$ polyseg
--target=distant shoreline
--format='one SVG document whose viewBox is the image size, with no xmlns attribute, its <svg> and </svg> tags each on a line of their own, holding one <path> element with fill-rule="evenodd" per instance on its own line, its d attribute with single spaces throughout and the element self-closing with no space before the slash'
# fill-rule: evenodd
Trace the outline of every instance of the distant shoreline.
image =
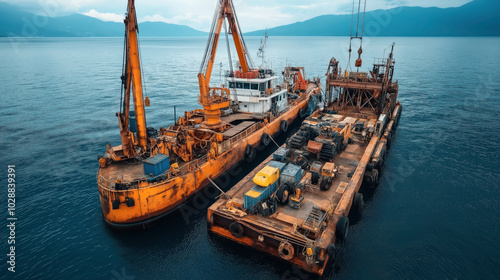
<svg viewBox="0 0 500 280">
<path fill-rule="evenodd" d="M 395 37 L 408 38 L 467 38 L 491 38 L 500 37 L 500 36 L 496 35 L 385 35 L 383 36 L 366 36 L 364 37 L 379 38 Z M 0 35 L 0 38 L 22 38 L 27 39 L 50 38 L 123 38 L 123 36 L 33 36 L 29 37 L 19 36 L 14 36 Z M 269 37 L 349 37 L 349 35 L 269 35 Z M 207 36 L 197 35 L 195 36 L 140 36 L 140 38 L 205 38 Z M 247 35 L 243 34 L 244 36 L 249 37 L 263 37 L 260 35 Z"/>
<path fill-rule="evenodd" d="M 363 36 L 381 37 L 500 37 L 500 16 L 494 7 L 498 0 L 474 0 L 456 8 L 410 7 L 406 6 L 381 10 L 370 11 L 366 13 L 366 28 Z M 21 8 L 4 2 L 0 2 L 0 37 L 7 37 L 14 34 L 42 37 L 123 37 L 123 23 L 106 21 L 81 14 L 75 14 L 59 17 L 49 17 L 42 23 L 32 22 L 36 15 L 25 11 Z M 282 36 L 318 37 L 343 36 L 349 36 L 352 26 L 352 16 L 348 14 L 326 14 L 307 19 L 298 18 L 298 22 L 243 33 L 244 36 L 264 36 L 266 29 L 268 35 L 273 37 Z M 208 32 L 195 29 L 186 25 L 170 24 L 171 23 L 146 21 L 139 23 L 140 37 L 208 37 Z"/>
</svg>

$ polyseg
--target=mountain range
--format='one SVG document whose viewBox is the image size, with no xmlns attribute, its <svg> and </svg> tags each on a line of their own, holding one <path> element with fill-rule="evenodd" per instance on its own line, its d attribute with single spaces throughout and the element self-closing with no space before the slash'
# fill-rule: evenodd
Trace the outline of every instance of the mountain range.
<svg viewBox="0 0 500 280">
<path fill-rule="evenodd" d="M 498 11 L 499 0 L 475 0 L 462 6 L 454 8 L 445 8 L 399 7 L 391 9 L 366 12 L 364 33 L 368 36 L 500 36 L 500 15 Z M 267 33 L 271 36 L 350 36 L 351 14 L 345 15 L 323 15 L 304 21 L 268 29 Z M 259 30 L 246 34 L 262 36 L 265 31 Z M 354 17 L 354 27 L 356 24 L 356 17 Z M 353 27 L 354 33 L 357 28 Z"/>
<path fill-rule="evenodd" d="M 0 1 L 0 36 L 44 37 L 112 37 L 124 35 L 124 23 L 104 21 L 91 17 L 80 14 L 76 14 L 60 17 L 44 17 L 35 15 L 24 11 L 17 7 Z M 190 36 L 206 36 L 207 33 L 189 27 L 185 25 L 179 25 L 160 22 L 144 22 L 139 24 L 139 31 L 141 36 L 175 37 Z"/>
<path fill-rule="evenodd" d="M 439 8 L 401 7 L 385 10 L 374 10 L 366 13 L 364 34 L 368 36 L 500 36 L 500 16 L 496 9 L 499 0 L 475 0 L 462 6 L 454 8 Z M 19 8 L 4 2 L 0 2 L 0 36 L 29 36 L 48 37 L 123 36 L 123 23 L 107 22 L 91 17 L 79 14 L 60 17 L 45 18 L 26 12 Z M 351 24 L 351 14 L 343 15 L 324 15 L 303 21 L 267 29 L 268 35 L 273 36 L 350 36 Z M 158 37 L 207 36 L 208 33 L 191 28 L 185 25 L 170 24 L 162 22 L 144 22 L 139 24 L 140 36 Z M 265 31 L 259 30 L 245 33 L 245 35 L 256 36 L 262 36 Z"/>
</svg>

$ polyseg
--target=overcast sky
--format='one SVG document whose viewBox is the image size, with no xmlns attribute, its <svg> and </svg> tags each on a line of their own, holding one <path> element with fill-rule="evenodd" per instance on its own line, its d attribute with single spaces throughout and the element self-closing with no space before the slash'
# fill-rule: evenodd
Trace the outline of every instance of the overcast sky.
<svg viewBox="0 0 500 280">
<path fill-rule="evenodd" d="M 233 0 L 239 21 L 244 32 L 273 27 L 305 20 L 324 14 L 340 14 L 351 13 L 353 0 Z M 208 31 L 211 23 L 217 0 L 135 0 L 139 21 L 161 21 L 178 24 L 183 24 L 201 30 Z M 7 2 L 17 5 L 22 5 L 30 10 L 48 14 L 52 16 L 57 16 L 78 13 L 84 14 L 108 21 L 121 21 L 126 10 L 127 0 L 0 0 L 2 2 Z M 472 0 L 367 0 L 367 10 L 384 9 L 400 6 L 445 7 L 458 7 Z"/>
</svg>

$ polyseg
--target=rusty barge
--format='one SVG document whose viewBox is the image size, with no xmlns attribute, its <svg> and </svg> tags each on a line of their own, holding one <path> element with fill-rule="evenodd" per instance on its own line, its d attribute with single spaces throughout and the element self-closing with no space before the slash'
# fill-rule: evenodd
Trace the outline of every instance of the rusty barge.
<svg viewBox="0 0 500 280">
<path fill-rule="evenodd" d="M 273 135 L 287 131 L 289 124 L 299 117 L 304 117 L 313 111 L 320 89 L 319 79 L 313 81 L 307 80 L 301 75 L 294 75 L 299 70 L 287 69 L 285 80 L 290 83 L 278 83 L 278 76 L 270 69 L 253 67 L 240 30 L 232 1 L 228 0 L 218 1 L 210 35 L 198 77 L 200 94 L 198 102 L 204 108 L 186 112 L 171 125 L 157 129 L 146 126 L 145 106 L 149 106 L 150 100 L 143 97 L 138 41 L 138 28 L 134 0 L 129 0 L 125 24 L 125 42 L 122 84 L 121 111 L 117 114 L 119 122 L 121 145 L 115 146 L 108 145 L 104 156 L 100 157 L 97 183 L 103 217 L 107 224 L 117 227 L 129 227 L 148 223 L 171 212 L 240 160 L 254 157 L 258 145 L 269 145 Z M 232 34 L 239 61 L 239 67 L 226 73 L 226 84 L 219 87 L 209 86 L 221 29 L 227 18 L 230 33 L 226 30 L 225 35 Z"/>
<path fill-rule="evenodd" d="M 347 239 L 350 213 L 362 211 L 363 197 L 359 191 L 362 186 L 374 188 L 379 182 L 383 164 L 401 115 L 402 106 L 398 101 L 398 83 L 393 81 L 394 66 L 393 43 L 389 56 L 375 64 L 370 72 L 348 71 L 343 72 L 334 58 L 330 61 L 327 76 L 324 108 L 317 110 L 303 121 L 300 130 L 272 155 L 209 207 L 207 215 L 209 231 L 244 245 L 263 251 L 294 264 L 311 273 L 322 275 L 336 251 L 335 243 Z M 362 65 L 359 57 L 355 66 Z"/>
</svg>

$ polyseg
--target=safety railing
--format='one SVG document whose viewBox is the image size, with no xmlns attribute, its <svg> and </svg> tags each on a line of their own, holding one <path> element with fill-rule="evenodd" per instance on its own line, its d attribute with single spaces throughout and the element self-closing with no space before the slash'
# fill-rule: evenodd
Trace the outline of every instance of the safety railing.
<svg viewBox="0 0 500 280">
<path fill-rule="evenodd" d="M 250 135 L 256 131 L 263 127 L 263 123 L 257 122 L 244 131 L 233 137 L 225 141 L 218 145 L 219 154 L 224 153 L 236 144 L 245 139 Z M 156 177 L 162 176 L 171 179 L 185 174 L 197 169 L 199 167 L 208 161 L 208 157 L 209 156 L 205 155 L 197 159 L 189 162 L 181 167 L 175 172 L 169 169 L 164 173 Z M 102 175 L 99 175 L 98 181 L 98 185 L 105 188 L 114 188 L 114 181 L 105 179 Z M 154 179 L 155 178 L 142 177 L 144 178 L 137 178 L 136 181 L 142 181 Z"/>
<path fill-rule="evenodd" d="M 202 157 L 195 160 L 191 161 L 185 165 L 180 168 L 179 169 L 179 175 L 185 174 L 196 169 L 197 168 L 208 161 L 208 156 L 206 155 Z"/>
<path fill-rule="evenodd" d="M 236 144 L 244 139 L 245 139 L 250 135 L 259 129 L 262 128 L 262 123 L 259 123 L 259 122 L 254 124 L 244 131 L 218 145 L 218 154 L 222 154 L 228 150 Z"/>
</svg>

